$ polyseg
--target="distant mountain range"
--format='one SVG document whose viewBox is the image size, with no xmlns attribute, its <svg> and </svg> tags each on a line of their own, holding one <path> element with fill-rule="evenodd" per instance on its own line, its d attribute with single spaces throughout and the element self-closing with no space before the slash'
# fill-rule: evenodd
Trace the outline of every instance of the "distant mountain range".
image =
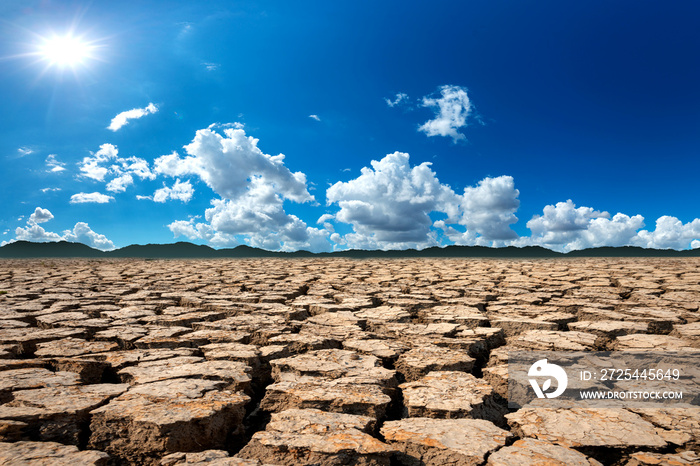
<svg viewBox="0 0 700 466">
<path fill-rule="evenodd" d="M 226 249 L 214 249 L 208 246 L 182 242 L 167 244 L 132 245 L 110 251 L 101 251 L 80 243 L 61 242 L 39 243 L 23 241 L 18 241 L 0 247 L 0 258 L 203 258 L 252 258 L 275 257 L 285 258 L 308 257 L 385 258 L 417 258 L 421 257 L 446 258 L 550 258 L 573 257 L 700 257 L 700 249 L 678 251 L 674 250 L 649 249 L 628 246 L 592 248 L 565 253 L 561 253 L 538 246 L 493 248 L 480 246 L 459 246 L 433 247 L 420 250 L 413 249 L 384 251 L 380 250 L 349 250 L 326 253 L 313 253 L 308 251 L 284 252 L 269 251 L 244 245 Z"/>
</svg>

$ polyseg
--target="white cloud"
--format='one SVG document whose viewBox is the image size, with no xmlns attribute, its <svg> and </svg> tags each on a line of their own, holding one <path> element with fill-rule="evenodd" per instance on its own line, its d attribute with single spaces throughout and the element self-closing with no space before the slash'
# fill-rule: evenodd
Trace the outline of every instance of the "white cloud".
<svg viewBox="0 0 700 466">
<path fill-rule="evenodd" d="M 691 249 L 696 249 L 700 248 L 700 240 L 693 240 L 691 243 Z"/>
<path fill-rule="evenodd" d="M 28 225 L 34 225 L 46 222 L 54 218 L 53 214 L 47 209 L 44 209 L 38 206 L 33 213 L 29 217 L 27 221 Z"/>
<path fill-rule="evenodd" d="M 58 161 L 55 154 L 49 154 L 46 159 L 45 162 L 49 172 L 60 172 L 65 170 L 65 163 Z"/>
<path fill-rule="evenodd" d="M 44 193 L 48 192 L 52 192 L 61 191 L 61 188 L 53 187 L 55 188 L 50 188 L 46 187 L 48 188 L 41 188 L 40 191 Z"/>
<path fill-rule="evenodd" d="M 111 160 L 117 159 L 118 153 L 116 146 L 109 144 L 102 144 L 97 152 L 83 159 L 79 166 L 80 171 L 82 172 L 83 176 L 102 182 L 110 170 L 106 167 L 100 165 L 103 163 L 108 162 Z"/>
<path fill-rule="evenodd" d="M 149 103 L 147 107 L 143 108 L 137 108 L 119 113 L 119 114 L 112 119 L 108 129 L 115 132 L 124 126 L 128 124 L 129 120 L 141 118 L 149 114 L 157 113 L 158 107 L 152 103 Z"/>
<path fill-rule="evenodd" d="M 48 232 L 42 227 L 36 224 L 28 224 L 26 228 L 18 227 L 15 230 L 15 241 L 19 241 L 21 240 L 35 242 L 54 242 L 61 241 L 62 237 L 56 233 L 52 232 Z"/>
<path fill-rule="evenodd" d="M 428 136 L 450 136 L 454 143 L 466 137 L 458 131 L 461 128 L 467 126 L 467 119 L 472 110 L 471 102 L 467 94 L 467 90 L 463 87 L 450 85 L 445 85 L 440 87 L 441 97 L 437 98 L 424 97 L 422 103 L 424 107 L 432 108 L 435 112 L 435 118 L 426 122 L 419 127 L 419 131 L 423 132 Z"/>
<path fill-rule="evenodd" d="M 176 153 L 160 157 L 154 163 L 156 173 L 172 176 L 197 175 L 221 197 L 233 200 L 244 195 L 251 184 L 252 178 L 261 178 L 264 182 L 273 186 L 276 192 L 284 198 L 297 202 L 304 202 L 313 200 L 306 187 L 306 175 L 301 172 L 292 173 L 284 164 L 285 155 L 281 154 L 274 156 L 264 154 L 257 146 L 258 140 L 245 134 L 243 129 L 225 128 L 223 137 L 209 128 L 197 131 L 194 142 L 184 147 L 189 156 L 182 158 Z"/>
<path fill-rule="evenodd" d="M 292 173 L 284 164 L 284 155 L 271 156 L 264 153 L 257 146 L 258 140 L 246 135 L 242 128 L 224 128 L 223 136 L 213 131 L 211 127 L 197 132 L 193 142 L 184 148 L 188 155 L 182 158 L 176 153 L 159 157 L 154 164 L 154 172 L 174 177 L 196 175 L 222 198 L 211 200 L 212 207 L 205 211 L 205 222 L 195 223 L 194 219 L 172 222 L 169 227 L 175 236 L 185 236 L 190 239 L 203 239 L 216 246 L 232 245 L 244 241 L 253 246 L 269 249 L 289 250 L 303 248 L 318 250 L 326 250 L 330 248 L 325 230 L 309 227 L 297 217 L 286 213 L 283 206 L 284 199 L 302 203 L 315 200 L 307 189 L 305 175 L 300 172 Z"/>
<path fill-rule="evenodd" d="M 136 195 L 136 199 L 139 200 L 153 200 L 153 197 L 151 196 Z"/>
<path fill-rule="evenodd" d="M 72 230 L 64 230 L 63 235 L 53 232 L 47 231 L 37 224 L 47 222 L 55 217 L 48 209 L 37 207 L 33 213 L 28 218 L 26 227 L 17 227 L 15 230 L 15 238 L 2 243 L 2 245 L 22 240 L 33 242 L 56 242 L 60 241 L 77 242 L 102 250 L 110 250 L 115 248 L 114 244 L 105 236 L 92 231 L 87 223 L 83 222 L 77 222 Z"/>
<path fill-rule="evenodd" d="M 640 230 L 632 241 L 632 244 L 639 246 L 649 248 L 670 249 L 685 249 L 689 247 L 694 248 L 699 246 L 698 240 L 700 240 L 700 219 L 697 218 L 690 222 L 683 224 L 678 218 L 670 216 L 663 216 L 657 219 L 655 231 Z"/>
<path fill-rule="evenodd" d="M 656 221 L 655 230 L 639 230 L 645 226 L 642 215 L 629 216 L 620 212 L 611 217 L 609 213 L 595 210 L 590 207 L 576 207 L 571 200 L 544 207 L 542 216 L 535 216 L 526 225 L 532 232 L 532 236 L 519 238 L 514 244 L 536 244 L 564 252 L 592 247 L 633 245 L 647 248 L 666 249 L 686 249 L 693 246 L 694 242 L 700 239 L 700 218 L 684 224 L 676 217 L 662 216 Z"/>
<path fill-rule="evenodd" d="M 114 197 L 99 193 L 100 192 L 86 193 L 83 192 L 72 195 L 70 201 L 71 204 L 86 203 L 107 203 L 114 199 Z"/>
<path fill-rule="evenodd" d="M 133 184 L 133 177 L 129 174 L 125 174 L 113 179 L 106 185 L 106 189 L 111 192 L 122 192 L 126 191 L 126 187 Z"/>
<path fill-rule="evenodd" d="M 111 166 L 112 171 L 118 174 L 121 173 L 127 173 L 135 175 L 142 180 L 147 179 L 153 180 L 157 177 L 151 170 L 147 161 L 141 158 L 135 157 L 130 157 L 126 158 L 118 158 L 117 162 L 120 166 Z"/>
<path fill-rule="evenodd" d="M 480 181 L 476 187 L 469 187 L 465 188 L 461 203 L 462 211 L 462 218 L 459 223 L 465 225 L 469 231 L 476 232 L 487 241 L 515 239 L 518 235 L 508 226 L 518 221 L 515 215 L 521 202 L 518 200 L 519 190 L 515 189 L 513 177 L 509 176 L 501 176 L 494 178 L 488 177 Z"/>
<path fill-rule="evenodd" d="M 436 244 L 435 236 L 429 231 L 432 223 L 429 212 L 442 212 L 453 218 L 457 217 L 460 200 L 449 186 L 441 184 L 427 162 L 411 167 L 409 163 L 409 154 L 396 152 L 378 161 L 371 161 L 372 168 L 364 167 L 359 177 L 347 182 L 338 182 L 328 188 L 326 195 L 328 204 L 338 204 L 341 210 L 334 216 L 336 221 L 352 224 L 354 232 L 343 236 L 333 236 L 335 241 L 353 248 L 370 248 L 393 249 L 409 247 L 425 247 Z M 330 217 L 322 217 L 323 221 L 328 221 Z"/>
<path fill-rule="evenodd" d="M 153 180 L 156 176 L 151 170 L 147 161 L 141 158 L 135 157 L 121 158 L 119 155 L 117 147 L 111 144 L 102 144 L 97 152 L 83 159 L 79 164 L 79 169 L 83 176 L 103 183 L 108 175 L 115 176 L 106 185 L 106 190 L 117 193 L 126 191 L 127 187 L 134 184 L 134 175 L 142 180 L 147 179 Z"/>
<path fill-rule="evenodd" d="M 569 251 L 575 249 L 581 249 L 583 243 L 589 240 L 597 241 L 586 233 L 593 220 L 599 220 L 596 224 L 599 232 L 607 231 L 607 224 L 603 222 L 610 219 L 610 213 L 597 211 L 590 207 L 577 207 L 570 199 L 565 202 L 560 202 L 555 205 L 548 205 L 544 207 L 542 216 L 537 215 L 527 222 L 527 226 L 533 234 L 527 239 L 521 238 L 520 243 L 538 244 L 559 251 Z M 624 219 L 618 218 L 615 223 L 619 225 Z M 635 218 L 635 222 L 644 220 Z"/>
<path fill-rule="evenodd" d="M 165 203 L 168 199 L 179 200 L 186 203 L 193 197 L 194 190 L 190 182 L 188 181 L 181 182 L 178 178 L 172 187 L 172 188 L 165 186 L 155 191 L 153 197 L 153 201 L 160 203 Z"/>
<path fill-rule="evenodd" d="M 390 107 L 394 107 L 398 105 L 403 102 L 407 101 L 409 97 L 407 94 L 403 93 L 397 93 L 393 99 L 386 98 L 384 99 L 388 106 Z"/>
<path fill-rule="evenodd" d="M 219 69 L 221 65 L 219 63 L 205 62 L 201 64 L 205 67 L 206 70 L 211 72 Z"/>
<path fill-rule="evenodd" d="M 19 152 L 20 157 L 24 157 L 24 156 L 32 154 L 34 152 L 31 148 L 25 147 L 21 147 L 17 149 L 18 154 Z"/>
<path fill-rule="evenodd" d="M 222 199 L 215 199 L 211 201 L 213 207 L 206 210 L 205 215 L 206 222 L 196 223 L 192 220 L 172 222 L 169 227 L 175 236 L 183 235 L 190 239 L 204 239 L 216 246 L 236 244 L 240 242 L 236 237 L 241 237 L 248 245 L 273 250 L 287 250 L 308 249 L 317 251 L 328 250 L 330 245 L 327 240 L 328 232 L 310 227 L 298 217 L 286 213 L 282 205 L 283 201 L 270 184 L 266 184 L 262 178 L 258 177 L 252 180 L 252 184 L 244 195 L 236 200 Z"/>
<path fill-rule="evenodd" d="M 114 243 L 104 235 L 94 232 L 86 222 L 77 222 L 72 230 L 64 230 L 62 239 L 66 241 L 82 243 L 94 248 L 102 250 L 111 250 L 115 249 Z"/>
<path fill-rule="evenodd" d="M 309 118 L 313 119 L 317 121 L 321 121 L 320 117 L 318 115 L 312 114 L 308 116 L 310 117 Z"/>
</svg>

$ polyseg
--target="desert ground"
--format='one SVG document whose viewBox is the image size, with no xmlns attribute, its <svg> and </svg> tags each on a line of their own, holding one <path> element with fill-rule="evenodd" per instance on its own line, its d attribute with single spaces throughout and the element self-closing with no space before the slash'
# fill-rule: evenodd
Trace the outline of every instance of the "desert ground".
<svg viewBox="0 0 700 466">
<path fill-rule="evenodd" d="M 593 259 L 541 260 L 410 259 L 376 260 L 322 259 L 162 260 L 0 260 L 0 464 L 279 465 L 313 464 L 324 465 L 683 465 L 700 463 L 700 407 L 626 409 L 524 407 L 518 410 L 507 409 L 508 350 L 581 351 L 700 351 L 700 259 Z"/>
</svg>

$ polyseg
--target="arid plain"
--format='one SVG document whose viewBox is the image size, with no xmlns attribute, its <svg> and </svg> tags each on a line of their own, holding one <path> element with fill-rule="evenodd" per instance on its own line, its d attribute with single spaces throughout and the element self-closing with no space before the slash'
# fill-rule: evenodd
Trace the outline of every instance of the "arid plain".
<svg viewBox="0 0 700 466">
<path fill-rule="evenodd" d="M 507 407 L 508 351 L 700 351 L 700 259 L 593 258 L 544 260 L 416 259 L 368 260 L 334 259 L 144 260 L 2 260 L 0 270 L 0 464 L 327 465 L 531 465 L 680 465 L 700 463 L 700 407 L 626 409 L 524 407 L 516 411 Z"/>
</svg>

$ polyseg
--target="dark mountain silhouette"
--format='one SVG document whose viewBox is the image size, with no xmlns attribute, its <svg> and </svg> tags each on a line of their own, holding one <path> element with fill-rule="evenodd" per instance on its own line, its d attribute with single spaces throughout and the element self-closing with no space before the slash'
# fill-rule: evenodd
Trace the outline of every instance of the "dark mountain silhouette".
<svg viewBox="0 0 700 466">
<path fill-rule="evenodd" d="M 23 241 L 17 241 L 0 247 L 0 258 L 33 258 L 56 257 L 104 257 L 104 253 L 81 243 L 73 243 L 64 241 L 47 243 L 42 243 Z"/>
<path fill-rule="evenodd" d="M 421 250 L 410 249 L 397 251 L 365 250 L 350 250 L 327 253 L 312 253 L 308 251 L 283 252 L 269 251 L 244 245 L 231 248 L 217 250 L 207 246 L 183 242 L 164 244 L 131 245 L 116 250 L 103 252 L 80 243 L 59 242 L 41 243 L 18 241 L 0 247 L 0 258 L 160 258 L 164 259 L 185 258 L 251 258 L 274 257 L 299 258 L 310 257 L 381 258 L 417 258 L 422 257 L 441 258 L 523 258 L 594 257 L 700 257 L 700 249 L 678 251 L 674 250 L 647 249 L 638 247 L 602 247 L 585 249 L 564 254 L 538 246 L 492 248 L 480 246 L 460 246 L 432 247 Z"/>
</svg>

